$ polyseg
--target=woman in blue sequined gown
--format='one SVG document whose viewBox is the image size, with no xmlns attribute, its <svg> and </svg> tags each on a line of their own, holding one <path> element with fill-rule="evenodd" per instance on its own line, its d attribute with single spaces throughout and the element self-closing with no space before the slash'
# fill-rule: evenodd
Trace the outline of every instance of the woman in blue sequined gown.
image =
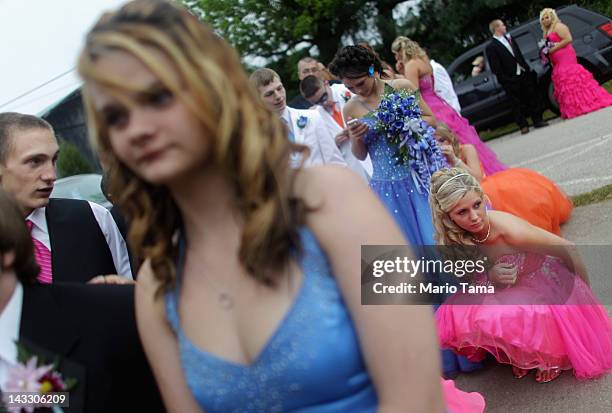
<svg viewBox="0 0 612 413">
<path fill-rule="evenodd" d="M 363 181 L 348 169 L 330 166 L 291 169 L 288 162 L 293 153 L 307 157 L 305 146 L 290 142 L 278 115 L 264 107 L 262 90 L 272 87 L 276 105 L 283 109 L 285 94 L 277 74 L 266 68 L 254 72 L 250 83 L 233 48 L 175 1 L 137 0 L 101 18 L 88 35 L 79 63 L 89 123 L 99 148 L 112 165 L 109 181 L 111 193 L 121 188 L 120 206 L 130 221 L 130 238 L 134 252 L 144 259 L 135 293 L 136 317 L 143 345 L 169 412 L 274 412 L 367 413 L 379 411 L 443 412 L 445 408 L 455 413 L 482 411 L 484 404 L 481 395 L 460 393 L 449 380 L 440 384 L 435 328 L 432 315 L 425 306 L 380 306 L 373 308 L 361 305 L 361 245 L 402 244 L 403 236 Z M 411 327 L 397 330 L 398 323 Z"/>
<path fill-rule="evenodd" d="M 428 189 L 418 188 L 411 176 L 410 166 L 397 163 L 395 156 L 396 149 L 385 138 L 378 135 L 374 128 L 375 119 L 370 115 L 378 106 L 383 95 L 394 89 L 417 90 L 407 79 L 397 79 L 388 83 L 380 79 L 382 67 L 377 56 L 370 51 L 360 46 L 347 46 L 338 53 L 329 67 L 357 97 L 347 102 L 344 108 L 345 119 L 359 119 L 359 123 L 353 124 L 349 130 L 351 135 L 353 152 L 358 159 L 364 158 L 367 152 L 370 156 L 373 166 L 373 173 L 370 183 L 371 187 L 394 218 L 408 242 L 415 247 L 422 245 L 435 245 L 431 211 L 428 201 Z M 442 350 L 444 376 L 451 377 L 462 371 L 466 372 L 481 368 L 483 364 L 471 362 L 464 357 L 455 355 L 452 351 Z M 426 103 L 421 99 L 419 103 L 423 119 L 434 126 L 436 120 Z"/>
</svg>

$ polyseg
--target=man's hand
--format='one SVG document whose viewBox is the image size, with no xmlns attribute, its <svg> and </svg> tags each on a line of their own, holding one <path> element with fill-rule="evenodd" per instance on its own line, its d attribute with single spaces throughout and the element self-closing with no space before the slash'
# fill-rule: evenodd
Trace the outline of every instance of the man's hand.
<svg viewBox="0 0 612 413">
<path fill-rule="evenodd" d="M 135 284 L 135 281 L 126 277 L 121 276 L 114 274 L 110 275 L 100 275 L 93 278 L 88 281 L 88 284 Z"/>
<path fill-rule="evenodd" d="M 338 147 L 342 145 L 342 144 L 350 139 L 349 136 L 348 131 L 349 130 L 345 129 L 344 130 L 335 136 L 335 140 L 336 144 Z"/>
</svg>

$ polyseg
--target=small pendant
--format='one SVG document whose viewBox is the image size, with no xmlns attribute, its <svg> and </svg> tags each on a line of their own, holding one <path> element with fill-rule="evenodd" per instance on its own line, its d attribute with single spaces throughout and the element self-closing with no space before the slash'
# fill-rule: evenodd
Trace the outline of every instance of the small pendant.
<svg viewBox="0 0 612 413">
<path fill-rule="evenodd" d="M 227 311 L 232 309 L 234 305 L 234 301 L 232 297 L 229 294 L 225 293 L 220 293 L 218 297 L 219 305 L 220 305 L 222 309 Z"/>
</svg>

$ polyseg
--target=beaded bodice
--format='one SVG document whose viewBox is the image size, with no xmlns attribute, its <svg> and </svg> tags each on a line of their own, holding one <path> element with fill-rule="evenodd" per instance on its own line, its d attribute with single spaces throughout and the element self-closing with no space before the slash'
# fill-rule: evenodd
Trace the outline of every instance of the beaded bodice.
<svg viewBox="0 0 612 413">
<path fill-rule="evenodd" d="M 291 411 L 308 412 L 375 412 L 377 403 L 376 395 L 363 361 L 360 348 L 354 327 L 326 257 L 313 234 L 304 227 L 300 232 L 304 252 L 298 261 L 303 272 L 302 284 L 290 309 L 259 355 L 250 366 L 226 361 L 195 346 L 185 335 L 180 325 L 178 306 L 182 258 L 178 266 L 179 288 L 166 294 L 166 305 L 167 317 L 177 335 L 181 360 L 189 388 L 200 406 L 208 413 L 223 412 L 287 412 Z"/>
</svg>

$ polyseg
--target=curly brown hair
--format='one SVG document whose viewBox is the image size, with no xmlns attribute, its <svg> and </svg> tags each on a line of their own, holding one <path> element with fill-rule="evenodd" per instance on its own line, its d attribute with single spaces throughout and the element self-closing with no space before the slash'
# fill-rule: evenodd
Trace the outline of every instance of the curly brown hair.
<svg viewBox="0 0 612 413">
<path fill-rule="evenodd" d="M 109 191 L 120 195 L 116 201 L 130 222 L 129 243 L 140 258 L 148 258 L 156 278 L 160 283 L 158 294 L 171 288 L 175 284 L 177 247 L 176 236 L 182 225 L 181 214 L 168 189 L 163 186 L 154 186 L 135 175 L 114 155 L 109 139 L 108 126 L 91 101 L 89 87 L 94 84 L 106 86 L 109 90 L 134 90 L 133 86 L 100 71 L 96 64 L 98 58 L 115 50 L 129 53 L 138 59 L 174 93 L 200 121 L 207 136 L 213 136 L 213 162 L 226 176 L 238 201 L 237 209 L 244 222 L 238 258 L 250 275 L 263 284 L 273 285 L 282 272 L 275 271 L 287 265 L 293 253 L 301 248 L 298 229 L 304 222 L 305 206 L 291 194 L 296 171 L 289 168 L 289 157 L 292 152 L 303 152 L 305 147 L 288 142 L 282 125 L 277 115 L 267 110 L 250 84 L 235 50 L 184 8 L 172 2 L 161 0 L 137 0 L 127 4 L 116 12 L 103 15 L 87 35 L 86 44 L 80 56 L 78 70 L 84 81 L 83 96 L 90 127 L 90 136 L 109 163 Z M 175 64 L 170 67 L 159 60 L 159 51 Z M 171 73 L 177 73 L 180 80 L 173 83 Z"/>
</svg>

